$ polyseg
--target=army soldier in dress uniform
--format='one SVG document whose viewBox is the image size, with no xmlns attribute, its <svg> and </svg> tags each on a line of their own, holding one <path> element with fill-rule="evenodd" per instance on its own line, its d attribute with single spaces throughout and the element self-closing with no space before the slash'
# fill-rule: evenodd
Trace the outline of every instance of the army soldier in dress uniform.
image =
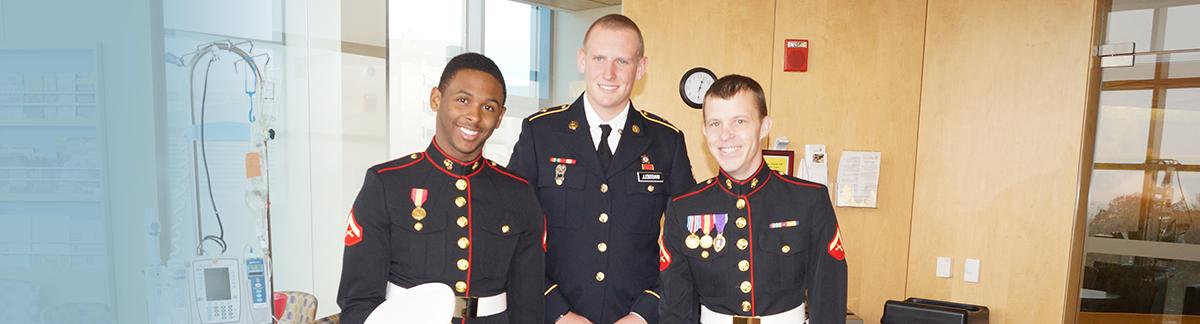
<svg viewBox="0 0 1200 324">
<path fill-rule="evenodd" d="M 622 15 L 609 15 L 599 19 L 591 26 L 577 55 L 579 70 L 585 74 L 586 91 L 571 104 L 545 109 L 525 119 L 509 167 L 526 177 L 535 187 L 547 220 L 547 280 L 544 290 L 546 301 L 546 323 L 657 323 L 659 293 L 656 240 L 662 213 L 669 198 L 680 193 L 695 184 L 682 133 L 663 119 L 634 107 L 629 99 L 634 82 L 643 75 L 646 65 L 640 31 L 632 21 Z"/>
<path fill-rule="evenodd" d="M 447 63 L 437 87 L 431 90 L 430 104 L 437 117 L 435 138 L 426 150 L 371 167 L 349 215 L 346 234 L 342 276 L 338 296 L 342 323 L 362 324 L 378 306 L 397 292 L 427 283 L 441 283 L 453 289 L 455 306 L 453 323 L 468 321 L 472 323 L 531 323 L 543 319 L 542 291 L 544 259 L 544 219 L 530 184 L 515 173 L 481 156 L 482 146 L 499 124 L 505 110 L 506 89 L 501 72 L 492 60 L 474 52 L 457 56 Z"/>
<path fill-rule="evenodd" d="M 671 201 L 665 216 L 662 238 L 662 322 L 718 324 L 743 323 L 804 323 L 806 301 L 811 323 L 844 323 L 846 309 L 847 269 L 837 221 L 825 186 L 776 173 L 768 168 L 762 158 L 761 141 L 769 132 L 772 122 L 768 116 L 762 88 L 753 79 L 731 74 L 716 81 L 710 88 L 703 105 L 704 124 L 702 129 L 709 149 L 721 168 L 719 176 L 707 180 Z"/>
</svg>

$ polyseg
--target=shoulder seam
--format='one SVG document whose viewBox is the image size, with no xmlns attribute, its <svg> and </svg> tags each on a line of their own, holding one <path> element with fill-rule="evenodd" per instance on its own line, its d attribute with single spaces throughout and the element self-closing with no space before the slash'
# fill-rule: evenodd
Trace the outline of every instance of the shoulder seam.
<svg viewBox="0 0 1200 324">
<path fill-rule="evenodd" d="M 487 166 L 500 173 L 508 176 L 525 183 L 529 184 L 528 180 L 500 169 L 500 168 L 493 164 L 494 162 L 495 161 L 488 160 L 486 164 L 487 164 Z"/>
<path fill-rule="evenodd" d="M 816 184 L 812 184 L 792 181 L 778 174 L 774 175 L 785 181 L 796 185 L 806 186 L 810 187 L 821 188 L 821 186 Z"/>
<path fill-rule="evenodd" d="M 412 165 L 424 159 L 426 157 L 425 156 L 422 152 L 419 157 L 408 163 L 399 166 L 386 168 L 378 170 L 376 174 L 382 173 L 386 171 L 389 171 L 404 168 Z"/>
<path fill-rule="evenodd" d="M 692 196 L 692 194 L 700 193 L 700 192 L 708 190 L 708 188 L 713 187 L 716 183 L 716 181 L 713 181 L 712 184 L 708 184 L 708 185 L 703 187 L 696 191 L 688 192 L 690 193 L 679 194 L 679 197 L 677 197 L 673 199 L 671 199 L 671 202 L 676 202 L 676 200 L 682 199 L 685 197 Z"/>
<path fill-rule="evenodd" d="M 556 107 L 551 107 L 544 109 L 539 113 L 532 116 L 526 120 L 531 121 L 540 117 L 560 112 L 566 111 L 570 106 L 570 104 L 564 104 Z M 555 109 L 560 108 L 562 109 Z"/>
<path fill-rule="evenodd" d="M 678 128 L 665 121 L 665 119 L 659 120 L 661 117 L 648 112 L 645 110 L 639 110 L 640 114 L 648 120 L 665 126 L 673 130 L 678 133 L 682 132 Z"/>
</svg>

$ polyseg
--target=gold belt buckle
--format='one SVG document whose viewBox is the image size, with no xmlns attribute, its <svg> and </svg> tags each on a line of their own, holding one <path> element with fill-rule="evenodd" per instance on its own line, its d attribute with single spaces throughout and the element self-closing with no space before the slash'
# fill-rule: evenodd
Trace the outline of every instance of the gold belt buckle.
<svg viewBox="0 0 1200 324">
<path fill-rule="evenodd" d="M 460 296 L 455 298 L 455 310 L 454 317 L 463 318 L 477 318 L 478 310 L 478 297 L 462 297 Z"/>
<path fill-rule="evenodd" d="M 734 315 L 732 320 L 732 324 L 760 324 L 761 321 L 759 317 L 750 316 L 750 317 Z"/>
</svg>

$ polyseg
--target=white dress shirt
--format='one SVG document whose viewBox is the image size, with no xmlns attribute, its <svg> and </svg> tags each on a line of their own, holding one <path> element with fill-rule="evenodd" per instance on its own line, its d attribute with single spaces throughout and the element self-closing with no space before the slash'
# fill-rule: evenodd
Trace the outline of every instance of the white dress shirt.
<svg viewBox="0 0 1200 324">
<path fill-rule="evenodd" d="M 594 148 L 598 151 L 602 133 L 600 126 L 604 124 L 610 125 L 612 131 L 608 138 L 608 144 L 612 152 L 615 154 L 621 136 L 621 132 L 626 122 L 628 113 L 631 105 L 631 101 L 627 103 L 624 109 L 616 116 L 611 120 L 604 122 L 591 105 L 586 95 L 584 98 L 584 107 L 586 118 L 593 143 Z"/>
</svg>

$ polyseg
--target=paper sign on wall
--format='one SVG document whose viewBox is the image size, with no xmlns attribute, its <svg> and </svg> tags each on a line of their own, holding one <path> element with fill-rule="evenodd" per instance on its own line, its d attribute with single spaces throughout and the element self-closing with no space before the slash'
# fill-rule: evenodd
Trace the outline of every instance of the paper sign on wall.
<svg viewBox="0 0 1200 324">
<path fill-rule="evenodd" d="M 878 186 L 881 158 L 881 152 L 847 151 L 843 151 L 839 164 L 836 189 L 836 207 L 857 207 L 876 208 Z"/>
</svg>

